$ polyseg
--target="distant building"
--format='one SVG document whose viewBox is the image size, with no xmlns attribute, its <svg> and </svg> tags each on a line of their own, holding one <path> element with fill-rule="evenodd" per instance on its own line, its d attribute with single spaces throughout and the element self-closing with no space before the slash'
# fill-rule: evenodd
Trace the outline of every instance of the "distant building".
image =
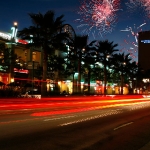
<svg viewBox="0 0 150 150">
<path fill-rule="evenodd" d="M 141 68 L 145 71 L 150 69 L 150 31 L 141 31 L 143 32 L 139 32 L 138 47 L 138 63 Z"/>
</svg>

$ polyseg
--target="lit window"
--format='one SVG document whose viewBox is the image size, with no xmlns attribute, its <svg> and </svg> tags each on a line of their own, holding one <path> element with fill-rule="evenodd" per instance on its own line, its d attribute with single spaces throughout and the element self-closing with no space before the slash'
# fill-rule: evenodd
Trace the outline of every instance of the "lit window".
<svg viewBox="0 0 150 150">
<path fill-rule="evenodd" d="M 4 57 L 4 53 L 2 51 L 0 54 L 0 59 L 3 59 Z"/>
<path fill-rule="evenodd" d="M 36 59 L 36 52 L 32 52 L 32 61 L 35 61 Z"/>
</svg>

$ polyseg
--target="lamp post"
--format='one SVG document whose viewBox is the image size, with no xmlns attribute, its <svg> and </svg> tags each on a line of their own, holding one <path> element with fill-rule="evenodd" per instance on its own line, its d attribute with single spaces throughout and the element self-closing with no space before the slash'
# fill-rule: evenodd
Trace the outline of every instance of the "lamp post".
<svg viewBox="0 0 150 150">
<path fill-rule="evenodd" d="M 10 82 L 14 82 L 14 61 L 15 61 L 13 57 L 14 57 L 14 46 L 16 42 L 15 40 L 16 40 L 17 31 L 17 27 L 18 23 L 17 22 L 14 22 L 13 26 L 14 25 L 11 29 L 12 31 L 11 36 L 10 51 L 10 58 L 11 56 L 10 63 Z"/>
<path fill-rule="evenodd" d="M 122 67 L 121 74 L 121 93 L 123 96 L 123 92 L 124 80 L 124 69 L 126 65 L 126 62 L 123 62 L 121 66 Z"/>
<path fill-rule="evenodd" d="M 34 69 L 35 69 L 34 65 L 34 61 L 32 61 L 32 68 L 33 66 L 32 71 L 32 97 L 33 95 L 34 83 Z"/>
</svg>

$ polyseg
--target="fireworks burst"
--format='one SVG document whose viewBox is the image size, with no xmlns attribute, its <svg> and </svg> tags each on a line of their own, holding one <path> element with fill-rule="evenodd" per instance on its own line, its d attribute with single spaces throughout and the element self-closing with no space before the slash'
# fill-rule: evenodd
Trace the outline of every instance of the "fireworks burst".
<svg viewBox="0 0 150 150">
<path fill-rule="evenodd" d="M 136 58 L 136 54 L 138 50 L 138 33 L 142 31 L 142 27 L 146 25 L 146 23 L 144 23 L 142 24 L 137 27 L 136 26 L 134 23 L 134 27 L 128 27 L 123 30 L 120 31 L 123 32 L 129 32 L 131 33 L 127 35 L 127 38 L 129 38 L 124 40 L 125 46 L 129 47 L 129 49 L 127 49 L 127 52 L 131 54 L 130 55 L 134 60 Z M 130 34 L 133 38 L 134 36 L 134 39 L 135 40 L 131 41 Z M 127 39 L 129 39 L 130 37 L 130 40 Z"/>
<path fill-rule="evenodd" d="M 95 37 L 95 31 L 98 31 L 98 34 L 102 36 L 104 34 L 112 32 L 113 29 L 116 24 L 117 20 L 117 16 L 116 13 L 119 9 L 119 0 L 84 0 L 81 2 L 81 6 L 79 7 L 79 11 L 77 12 L 81 17 L 83 19 L 77 19 L 76 21 L 80 23 L 80 25 L 76 27 L 81 28 L 82 32 L 82 33 L 87 34 L 89 35 L 92 31 L 93 37 Z"/>
<path fill-rule="evenodd" d="M 146 17 L 147 15 L 149 19 L 150 17 L 150 0 L 128 0 L 130 1 L 126 3 L 126 5 L 128 9 L 128 11 L 129 9 L 131 13 L 132 12 L 140 8 L 142 8 L 144 13 L 145 13 Z"/>
</svg>

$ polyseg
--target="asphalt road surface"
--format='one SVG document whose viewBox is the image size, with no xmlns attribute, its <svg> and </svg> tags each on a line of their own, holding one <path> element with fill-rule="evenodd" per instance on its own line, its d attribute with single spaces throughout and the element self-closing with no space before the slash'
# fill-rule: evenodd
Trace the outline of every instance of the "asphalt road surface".
<svg viewBox="0 0 150 150">
<path fill-rule="evenodd" d="M 17 101 L 12 103 L 11 101 L 7 103 L 1 102 L 0 119 L 0 150 L 139 150 L 150 141 L 150 103 L 149 99 L 132 99 L 131 101 L 126 99 L 120 100 L 119 102 L 114 99 L 105 99 L 100 101 L 91 99 L 86 101 L 78 100 L 79 101 L 52 102 L 48 101 L 42 102 L 23 102 Z"/>
</svg>

